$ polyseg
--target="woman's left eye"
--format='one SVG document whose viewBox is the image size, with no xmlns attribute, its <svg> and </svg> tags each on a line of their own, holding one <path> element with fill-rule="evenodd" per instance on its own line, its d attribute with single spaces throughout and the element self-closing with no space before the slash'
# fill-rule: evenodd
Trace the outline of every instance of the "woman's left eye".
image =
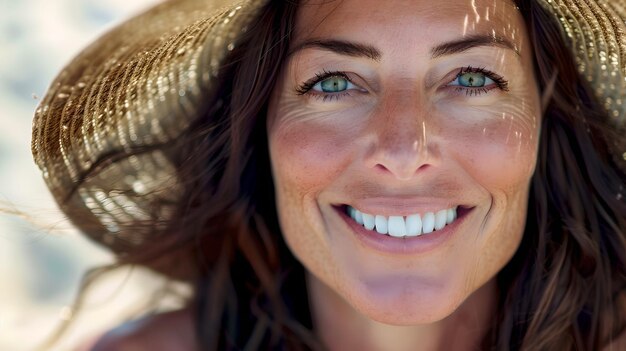
<svg viewBox="0 0 626 351">
<path fill-rule="evenodd" d="M 479 95 L 490 91 L 497 88 L 503 91 L 508 91 L 508 82 L 501 76 L 497 75 L 497 74 L 481 68 L 476 68 L 468 67 L 462 69 L 451 82 L 446 85 L 454 87 L 460 92 L 463 92 L 468 95 L 473 96 Z"/>
<path fill-rule="evenodd" d="M 459 74 L 456 78 L 450 85 L 454 86 L 471 87 L 483 87 L 491 85 L 495 83 L 491 78 L 487 77 L 484 73 L 476 72 L 468 72 Z"/>
</svg>

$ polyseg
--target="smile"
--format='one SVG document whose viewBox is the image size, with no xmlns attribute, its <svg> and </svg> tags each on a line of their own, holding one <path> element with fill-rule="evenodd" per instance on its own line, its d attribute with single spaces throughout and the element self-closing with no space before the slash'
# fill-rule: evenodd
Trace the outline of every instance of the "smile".
<svg viewBox="0 0 626 351">
<path fill-rule="evenodd" d="M 453 223 L 457 217 L 457 206 L 433 212 L 427 212 L 423 214 L 416 213 L 406 216 L 396 215 L 388 216 L 364 213 L 347 204 L 345 207 L 346 213 L 349 217 L 369 231 L 376 232 L 380 234 L 398 238 L 419 236 L 441 230 L 446 226 Z"/>
</svg>

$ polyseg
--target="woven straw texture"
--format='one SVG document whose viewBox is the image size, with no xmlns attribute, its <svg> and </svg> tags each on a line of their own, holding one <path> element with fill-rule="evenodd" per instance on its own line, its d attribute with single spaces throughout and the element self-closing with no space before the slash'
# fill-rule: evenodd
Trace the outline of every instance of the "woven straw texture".
<svg viewBox="0 0 626 351">
<path fill-rule="evenodd" d="M 162 151 L 145 152 L 126 158 L 112 160 L 109 156 L 144 147 L 166 144 L 176 138 L 197 116 L 210 107 L 203 104 L 216 88 L 214 82 L 220 66 L 265 1 L 199 0 L 174 0 L 167 1 L 120 25 L 89 46 L 64 68 L 52 84 L 37 110 L 33 124 L 32 152 L 54 197 L 68 217 L 89 236 L 119 253 L 125 252 L 146 240 L 146 232 L 120 230 L 127 224 L 139 221 L 167 219 L 169 210 L 163 205 L 177 201 L 176 175 L 171 162 Z"/>
</svg>

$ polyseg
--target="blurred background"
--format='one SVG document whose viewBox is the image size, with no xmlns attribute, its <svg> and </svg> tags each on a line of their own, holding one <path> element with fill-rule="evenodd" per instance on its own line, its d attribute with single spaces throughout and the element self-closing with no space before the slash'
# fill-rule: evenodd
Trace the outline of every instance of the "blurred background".
<svg viewBox="0 0 626 351">
<path fill-rule="evenodd" d="M 0 181 L 0 290 L 0 351 L 36 350 L 50 336 L 63 320 L 74 317 L 71 306 L 76 296 L 81 279 L 88 269 L 110 263 L 112 259 L 109 254 L 82 238 L 64 219 L 50 196 L 30 153 L 31 125 L 34 110 L 54 77 L 75 54 L 107 29 L 154 4 L 157 0 L 0 0 Z M 131 310 L 147 298 L 143 294 L 150 278 L 128 279 L 130 273 L 123 272 L 108 279 L 92 294 L 77 322 L 54 347 L 42 348 L 48 350 L 76 350 L 77 345 L 87 345 L 104 330 L 121 322 L 125 311 Z"/>
</svg>

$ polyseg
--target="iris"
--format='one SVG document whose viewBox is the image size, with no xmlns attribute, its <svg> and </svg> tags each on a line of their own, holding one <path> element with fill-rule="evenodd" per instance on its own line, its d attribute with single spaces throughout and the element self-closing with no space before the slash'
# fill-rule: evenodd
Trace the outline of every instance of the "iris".
<svg viewBox="0 0 626 351">
<path fill-rule="evenodd" d="M 487 77 L 483 73 L 475 72 L 466 72 L 458 76 L 458 81 L 459 85 L 466 87 L 484 87 L 486 82 Z"/>
<path fill-rule="evenodd" d="M 323 81 L 319 82 L 320 86 L 320 90 L 327 93 L 340 92 L 346 90 L 348 86 L 348 80 L 342 77 L 338 76 L 334 76 L 323 80 Z"/>
</svg>

